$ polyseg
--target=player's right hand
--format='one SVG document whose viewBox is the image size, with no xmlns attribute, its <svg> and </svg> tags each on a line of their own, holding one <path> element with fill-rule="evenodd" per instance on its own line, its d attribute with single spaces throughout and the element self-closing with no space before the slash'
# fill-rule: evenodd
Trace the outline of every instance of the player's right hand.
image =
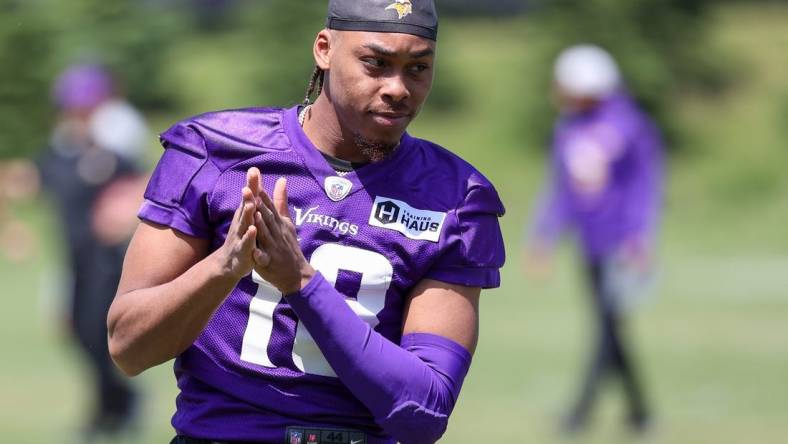
<svg viewBox="0 0 788 444">
<path fill-rule="evenodd" d="M 259 172 L 255 175 L 251 170 L 247 175 L 247 185 L 243 188 L 241 201 L 235 213 L 224 243 L 217 251 L 217 257 L 223 272 L 229 277 L 239 280 L 251 272 L 255 264 L 254 257 L 256 246 L 257 229 L 255 223 L 256 204 L 255 197 L 259 192 L 261 186 Z"/>
<path fill-rule="evenodd" d="M 523 274 L 530 279 L 536 281 L 544 281 L 550 278 L 554 274 L 553 265 L 553 255 L 551 249 L 543 246 L 535 246 L 523 250 L 522 255 L 522 264 Z"/>
<path fill-rule="evenodd" d="M 652 259 L 649 251 L 648 244 L 643 237 L 636 236 L 632 236 L 624 242 L 622 246 L 617 253 L 618 257 L 631 268 L 642 274 L 648 273 L 652 268 Z"/>
</svg>

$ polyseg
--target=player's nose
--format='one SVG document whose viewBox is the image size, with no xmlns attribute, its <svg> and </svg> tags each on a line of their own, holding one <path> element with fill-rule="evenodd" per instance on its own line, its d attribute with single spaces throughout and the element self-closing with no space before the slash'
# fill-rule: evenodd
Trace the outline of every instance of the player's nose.
<svg viewBox="0 0 788 444">
<path fill-rule="evenodd" d="M 383 78 L 382 94 L 386 100 L 397 103 L 402 102 L 410 97 L 410 91 L 402 75 L 393 75 Z"/>
</svg>

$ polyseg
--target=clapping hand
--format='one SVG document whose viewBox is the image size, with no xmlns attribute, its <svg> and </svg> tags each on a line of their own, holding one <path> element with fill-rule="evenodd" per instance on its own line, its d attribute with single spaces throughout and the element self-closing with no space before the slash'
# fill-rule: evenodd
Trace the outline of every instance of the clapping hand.
<svg viewBox="0 0 788 444">
<path fill-rule="evenodd" d="M 287 191 L 287 181 L 283 178 L 278 179 L 275 185 L 273 201 L 262 187 L 260 170 L 252 167 L 247 173 L 250 189 L 255 199 L 254 226 L 256 233 L 256 246 L 253 250 L 254 268 L 256 272 L 285 295 L 297 292 L 311 279 L 315 272 L 303 255 L 297 236 L 296 230 L 289 213 Z"/>
<path fill-rule="evenodd" d="M 224 243 L 217 252 L 224 273 L 233 278 L 239 280 L 250 273 L 255 265 L 254 257 L 259 253 L 256 244 L 258 229 L 255 224 L 256 202 L 255 195 L 259 193 L 260 185 L 259 170 L 255 176 L 251 170 L 247 175 L 247 184 L 242 190 L 241 202 L 235 212 Z"/>
</svg>

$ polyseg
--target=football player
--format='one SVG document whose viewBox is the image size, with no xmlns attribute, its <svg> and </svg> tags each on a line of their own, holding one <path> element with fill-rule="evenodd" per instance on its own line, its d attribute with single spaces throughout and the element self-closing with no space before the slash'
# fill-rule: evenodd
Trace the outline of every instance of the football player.
<svg viewBox="0 0 788 444">
<path fill-rule="evenodd" d="M 318 33 L 313 48 L 316 66 L 305 104 L 287 109 L 260 108 L 208 113 L 176 124 L 161 136 L 165 151 L 150 181 L 139 217 L 143 220 L 129 248 L 118 293 L 108 318 L 112 356 L 122 370 L 131 376 L 174 358 L 179 393 L 173 424 L 177 432 L 176 443 L 225 442 L 350 443 L 433 443 L 443 435 L 477 344 L 479 291 L 498 286 L 505 252 L 498 220 L 505 210 L 492 184 L 469 164 L 447 150 L 405 132 L 431 91 L 438 25 L 434 1 L 331 0 L 326 28 Z"/>
<path fill-rule="evenodd" d="M 649 432 L 652 423 L 650 411 L 625 334 L 624 323 L 626 312 L 649 281 L 655 240 L 662 204 L 662 142 L 660 132 L 652 120 L 636 103 L 626 89 L 615 60 L 604 49 L 591 45 L 578 45 L 563 50 L 555 64 L 555 90 L 562 115 L 555 127 L 552 149 L 551 175 L 541 203 L 535 215 L 528 263 L 539 275 L 549 271 L 553 248 L 561 234 L 571 229 L 577 233 L 586 269 L 597 331 L 595 349 L 585 373 L 583 384 L 576 402 L 562 425 L 564 433 L 575 434 L 586 430 L 600 388 L 607 375 L 621 379 L 628 402 L 628 425 L 637 433 Z"/>
</svg>

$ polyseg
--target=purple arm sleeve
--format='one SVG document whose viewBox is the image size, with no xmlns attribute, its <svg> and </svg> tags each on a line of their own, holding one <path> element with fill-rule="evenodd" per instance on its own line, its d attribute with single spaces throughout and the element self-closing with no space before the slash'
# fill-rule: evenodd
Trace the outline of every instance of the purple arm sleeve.
<svg viewBox="0 0 788 444">
<path fill-rule="evenodd" d="M 312 336 L 340 379 L 357 398 L 369 408 L 378 424 L 389 434 L 403 444 L 435 443 L 446 430 L 449 416 L 457 400 L 462 383 L 471 363 L 471 354 L 457 343 L 439 336 L 428 334 L 411 334 L 403 337 L 399 347 L 375 331 L 354 313 L 340 293 L 318 273 L 300 292 L 287 296 L 287 300 Z"/>
</svg>

